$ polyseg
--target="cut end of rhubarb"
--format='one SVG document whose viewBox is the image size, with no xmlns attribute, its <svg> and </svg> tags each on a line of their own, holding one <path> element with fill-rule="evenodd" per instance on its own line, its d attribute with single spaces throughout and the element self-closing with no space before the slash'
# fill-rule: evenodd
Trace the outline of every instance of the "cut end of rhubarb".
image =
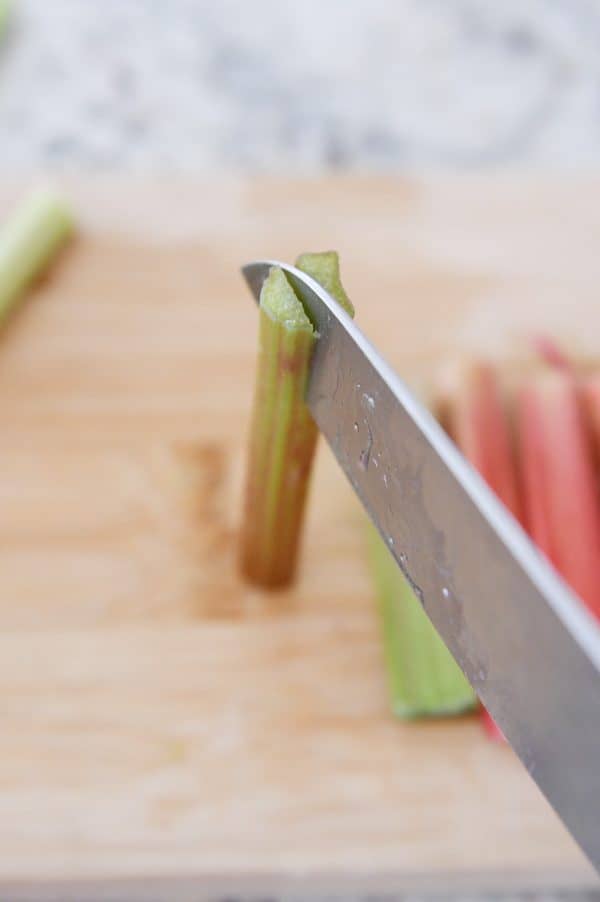
<svg viewBox="0 0 600 902">
<path fill-rule="evenodd" d="M 268 276 L 263 284 L 260 296 L 260 309 L 274 321 L 288 330 L 295 331 L 304 331 L 314 335 L 314 330 L 311 322 L 305 311 L 303 306 L 295 294 L 282 270 L 276 267 L 272 267 Z"/>
<path fill-rule="evenodd" d="M 340 276 L 339 257 L 336 251 L 329 251 L 318 253 L 305 253 L 299 256 L 296 261 L 296 267 L 313 278 L 339 303 L 350 316 L 354 316 L 354 308 L 343 287 Z"/>
<path fill-rule="evenodd" d="M 2 231 L 2 237 L 11 245 L 23 235 L 32 248 L 58 246 L 69 238 L 74 231 L 74 220 L 72 212 L 62 195 L 55 188 L 46 187 L 33 190 L 22 202 Z"/>
</svg>

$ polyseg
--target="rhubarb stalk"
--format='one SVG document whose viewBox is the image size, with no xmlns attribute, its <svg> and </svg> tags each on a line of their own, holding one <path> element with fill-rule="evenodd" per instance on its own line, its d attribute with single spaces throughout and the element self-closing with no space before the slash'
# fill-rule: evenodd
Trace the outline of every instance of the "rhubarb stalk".
<svg viewBox="0 0 600 902">
<path fill-rule="evenodd" d="M 498 378 L 492 365 L 481 362 L 473 362 L 453 371 L 442 387 L 436 411 L 444 427 L 466 457 L 479 472 L 489 486 L 517 519 L 522 520 L 522 508 L 518 482 L 516 462 L 508 415 Z M 504 735 L 484 707 L 482 713 L 483 724 L 490 737 L 496 740 L 502 740 Z"/>
<path fill-rule="evenodd" d="M 7 23 L 10 14 L 11 6 L 11 0 L 0 0 L 0 38 L 3 36 Z"/>
<path fill-rule="evenodd" d="M 306 500 L 318 432 L 304 399 L 310 360 L 316 338 L 316 334 L 309 318 L 282 271 L 274 266 L 262 287 L 259 307 L 259 350 L 247 476 L 245 512 L 241 536 L 241 570 L 249 581 L 266 588 L 280 588 L 291 582 L 295 572 Z M 338 254 L 329 253 L 303 255 L 296 264 L 320 282 L 347 309 L 351 309 L 339 280 Z"/>
<path fill-rule="evenodd" d="M 590 429 L 594 451 L 596 468 L 596 472 L 600 477 L 600 371 L 590 377 L 585 383 L 583 390 L 583 397 L 585 406 L 586 418 Z"/>
<path fill-rule="evenodd" d="M 435 629 L 385 544 L 374 529 L 369 527 L 370 558 L 382 624 L 384 655 L 392 710 L 398 716 L 405 719 L 427 716 L 439 716 L 460 713 L 476 707 L 476 697 L 471 687 Z"/>
<path fill-rule="evenodd" d="M 436 412 L 441 423 L 466 457 L 500 499 L 517 519 L 522 520 L 522 509 L 517 474 L 516 461 L 508 414 L 497 375 L 492 365 L 481 362 L 474 362 L 455 369 L 442 386 L 440 395 L 437 400 Z"/>
<path fill-rule="evenodd" d="M 4 319 L 32 282 L 44 271 L 58 251 L 71 235 L 73 231 L 73 223 L 71 215 L 63 200 L 53 191 L 37 191 L 25 200 L 0 231 L 0 321 Z"/>
<path fill-rule="evenodd" d="M 517 399 L 519 435 L 519 454 L 525 502 L 525 524 L 533 540 L 596 616 L 600 618 L 600 501 L 591 445 L 591 437 L 586 427 L 581 396 L 574 375 L 567 370 L 546 369 L 527 380 L 522 386 Z"/>
</svg>

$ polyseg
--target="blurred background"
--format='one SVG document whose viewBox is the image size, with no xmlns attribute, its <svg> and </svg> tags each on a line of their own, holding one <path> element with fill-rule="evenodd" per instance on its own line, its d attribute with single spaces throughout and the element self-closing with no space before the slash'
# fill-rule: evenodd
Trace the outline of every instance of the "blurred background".
<svg viewBox="0 0 600 902">
<path fill-rule="evenodd" d="M 0 55 L 0 163 L 4 166 L 83 166 L 194 170 L 211 168 L 296 172 L 327 170 L 546 164 L 572 167 L 595 162 L 600 144 L 600 1 L 580 0 L 328 0 L 238 2 L 199 0 L 102 0 L 16 0 Z"/>
</svg>

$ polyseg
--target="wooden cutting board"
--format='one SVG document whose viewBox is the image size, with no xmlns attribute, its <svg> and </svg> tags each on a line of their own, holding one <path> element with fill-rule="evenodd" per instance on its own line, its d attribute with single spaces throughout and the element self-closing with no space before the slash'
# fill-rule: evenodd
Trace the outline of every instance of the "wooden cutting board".
<svg viewBox="0 0 600 902">
<path fill-rule="evenodd" d="M 317 885 L 391 888 L 511 883 L 597 885 L 590 867 L 508 748 L 491 745 L 474 719 L 401 726 L 388 715 L 376 614 L 364 556 L 361 512 L 326 448 L 321 447 L 299 583 L 287 594 L 266 596 L 241 584 L 234 568 L 245 438 L 256 345 L 256 312 L 237 270 L 241 263 L 262 254 L 292 260 L 300 250 L 337 247 L 360 324 L 406 376 L 417 384 L 449 347 L 477 347 L 500 353 L 543 325 L 586 353 L 599 349 L 600 185 L 597 181 L 498 177 L 410 181 L 348 178 L 306 182 L 226 179 L 145 181 L 91 177 L 64 182 L 81 224 L 81 237 L 0 335 L 0 712 L 0 897 L 31 898 L 50 879 L 90 880 L 86 893 L 103 892 L 95 880 L 130 878 L 131 897 L 154 877 L 190 879 L 189 887 Z M 0 186 L 2 215 L 26 185 Z"/>
</svg>

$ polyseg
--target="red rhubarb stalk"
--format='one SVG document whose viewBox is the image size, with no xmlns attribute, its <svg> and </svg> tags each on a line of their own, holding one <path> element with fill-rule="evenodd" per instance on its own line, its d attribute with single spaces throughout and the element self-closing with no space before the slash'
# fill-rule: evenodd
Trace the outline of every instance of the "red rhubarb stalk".
<svg viewBox="0 0 600 902">
<path fill-rule="evenodd" d="M 442 424 L 464 454 L 500 499 L 517 519 L 522 519 L 522 509 L 518 483 L 515 455 L 509 419 L 500 383 L 494 368 L 487 363 L 476 362 L 463 365 L 452 373 L 444 386 L 438 406 L 438 414 Z"/>
<path fill-rule="evenodd" d="M 591 433 L 597 474 L 600 478 L 600 372 L 596 372 L 585 382 L 582 394 L 585 407 L 586 419 Z"/>
<path fill-rule="evenodd" d="M 522 508 L 519 490 L 515 454 L 508 415 L 499 380 L 493 366 L 482 362 L 464 364 L 448 375 L 438 406 L 438 415 L 447 432 L 495 493 L 517 519 L 522 520 Z M 484 707 L 481 714 L 484 727 L 491 738 L 497 741 L 504 740 L 503 734 Z"/>
<path fill-rule="evenodd" d="M 568 370 L 547 368 L 527 379 L 519 392 L 517 402 L 519 441 L 519 456 L 525 504 L 525 524 L 530 536 L 595 615 L 600 617 L 600 500 L 594 467 L 590 433 L 586 427 L 581 395 L 574 377 Z"/>
</svg>

